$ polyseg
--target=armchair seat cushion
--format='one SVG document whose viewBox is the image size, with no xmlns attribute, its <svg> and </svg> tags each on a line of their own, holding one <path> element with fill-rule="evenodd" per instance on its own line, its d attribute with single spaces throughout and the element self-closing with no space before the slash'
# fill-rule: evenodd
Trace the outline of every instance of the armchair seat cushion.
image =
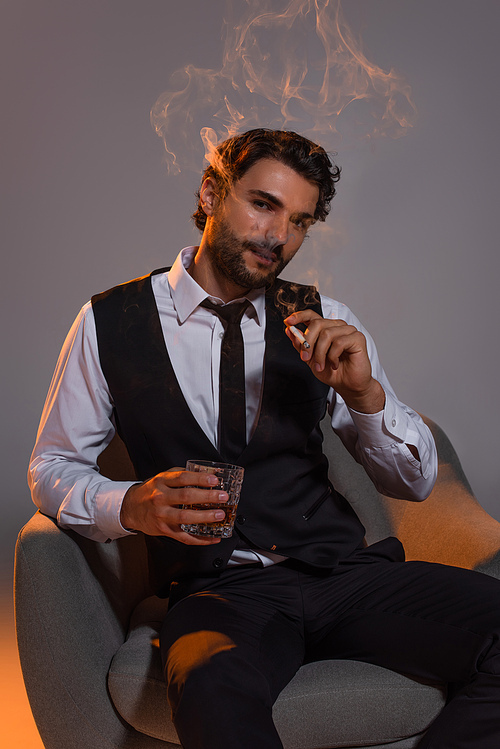
<svg viewBox="0 0 500 749">
<path fill-rule="evenodd" d="M 276 726 L 286 749 L 296 749 L 375 746 L 389 745 L 400 749 L 416 746 L 418 735 L 425 731 L 444 705 L 445 696 L 442 688 L 419 683 L 414 680 L 374 665 L 352 661 L 322 661 L 304 665 L 281 694 L 274 708 Z M 158 638 L 161 625 L 169 602 L 153 597 L 146 599 L 135 609 L 127 639 L 113 658 L 108 676 L 108 684 L 112 700 L 120 715 L 138 731 L 158 739 L 180 744 L 170 717 L 161 665 Z"/>
</svg>

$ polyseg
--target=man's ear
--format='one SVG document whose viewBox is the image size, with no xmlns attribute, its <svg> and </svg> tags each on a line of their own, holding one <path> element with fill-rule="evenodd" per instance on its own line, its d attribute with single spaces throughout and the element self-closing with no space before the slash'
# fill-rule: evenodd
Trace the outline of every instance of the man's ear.
<svg viewBox="0 0 500 749">
<path fill-rule="evenodd" d="M 214 178 L 208 177 L 203 182 L 200 189 L 200 204 L 202 209 L 207 216 L 212 216 L 219 202 L 218 188 Z"/>
</svg>

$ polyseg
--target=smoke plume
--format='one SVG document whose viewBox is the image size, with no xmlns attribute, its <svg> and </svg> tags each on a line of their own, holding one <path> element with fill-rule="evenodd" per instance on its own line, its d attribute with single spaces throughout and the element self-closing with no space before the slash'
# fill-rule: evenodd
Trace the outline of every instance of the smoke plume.
<svg viewBox="0 0 500 749">
<path fill-rule="evenodd" d="M 295 130 L 318 142 L 330 151 L 348 147 L 349 143 L 385 137 L 399 138 L 412 126 L 415 110 L 408 84 L 393 70 L 385 71 L 365 56 L 362 45 L 348 25 L 343 14 L 340 0 L 290 0 L 280 3 L 275 0 L 246 0 L 244 7 L 228 0 L 223 29 L 223 55 L 220 69 L 205 69 L 188 65 L 171 76 L 169 89 L 158 98 L 151 111 L 151 124 L 164 142 L 168 171 L 174 175 L 185 168 L 199 170 L 203 149 L 208 162 L 217 143 L 234 133 L 257 127 Z"/>
</svg>

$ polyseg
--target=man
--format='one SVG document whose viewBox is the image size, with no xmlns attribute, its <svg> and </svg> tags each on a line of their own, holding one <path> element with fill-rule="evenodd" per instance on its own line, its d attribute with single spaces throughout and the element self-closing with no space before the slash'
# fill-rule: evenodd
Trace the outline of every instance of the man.
<svg viewBox="0 0 500 749">
<path fill-rule="evenodd" d="M 500 582 L 465 570 L 417 562 L 405 563 L 402 545 L 393 537 L 365 549 L 364 529 L 349 505 L 329 483 L 318 424 L 328 407 L 333 427 L 382 492 L 407 500 L 425 500 L 435 481 L 437 460 L 432 438 L 417 414 L 397 400 L 380 365 L 373 342 L 349 309 L 314 290 L 282 281 L 277 277 L 300 247 L 313 222 L 326 218 L 339 173 L 322 148 L 293 133 L 256 129 L 219 145 L 202 181 L 195 221 L 203 233 L 199 247 L 183 249 L 173 266 L 98 295 L 81 312 L 65 344 L 48 397 L 30 467 L 30 483 L 35 503 L 60 523 L 100 542 L 138 531 L 146 534 L 153 578 L 159 595 L 170 595 L 169 609 L 160 638 L 171 709 L 180 740 L 186 749 L 277 749 L 282 746 L 272 721 L 272 703 L 303 662 L 319 658 L 346 658 L 364 660 L 430 680 L 452 682 L 455 694 L 422 741 L 421 747 L 436 749 L 491 749 L 500 745 Z M 227 501 L 225 492 L 209 492 L 212 477 L 183 470 L 187 459 L 228 460 L 246 468 L 235 534 L 224 541 L 184 533 L 180 525 L 221 520 L 223 509 L 181 509 L 182 505 Z M 223 318 L 238 306 L 244 349 L 244 443 L 238 448 L 225 440 L 226 417 L 220 418 L 228 382 L 219 383 L 221 344 L 227 324 Z M 141 483 L 107 481 L 97 473 L 97 457 L 111 439 L 118 427 Z M 293 324 L 305 327 L 306 348 L 289 329 Z"/>
</svg>

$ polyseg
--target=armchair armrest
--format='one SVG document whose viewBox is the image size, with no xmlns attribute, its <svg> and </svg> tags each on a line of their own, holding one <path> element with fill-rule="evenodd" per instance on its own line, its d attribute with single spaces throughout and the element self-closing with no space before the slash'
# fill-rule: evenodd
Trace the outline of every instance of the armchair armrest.
<svg viewBox="0 0 500 749">
<path fill-rule="evenodd" d="M 396 536 L 403 542 L 408 560 L 423 560 L 474 569 L 500 578 L 500 524 L 485 511 L 475 498 L 452 444 L 442 429 L 434 422 L 423 416 L 435 439 L 439 463 L 437 482 L 429 497 L 423 502 L 415 503 L 390 498 L 379 494 L 362 468 L 355 461 L 332 431 L 327 416 L 324 425 L 324 448 L 330 462 L 330 476 L 335 486 L 349 501 L 366 527 L 366 539 L 369 544 L 390 535 Z"/>
<path fill-rule="evenodd" d="M 404 545 L 408 560 L 419 559 L 478 570 L 500 578 L 500 524 L 483 509 L 475 497 L 452 444 L 442 429 L 430 419 L 423 417 L 433 434 L 438 451 L 439 465 L 437 482 L 430 496 L 422 503 L 403 502 L 384 497 L 385 509 L 390 517 L 394 532 Z"/>
<path fill-rule="evenodd" d="M 15 587 L 16 627 L 22 669 L 33 713 L 45 746 L 49 749 L 87 749 L 97 746 L 108 749 L 142 746 L 154 749 L 169 745 L 151 738 L 146 745 L 133 739 L 139 735 L 124 722 L 112 707 L 107 688 L 107 675 L 112 658 L 124 640 L 129 616 L 133 605 L 145 594 L 145 555 L 140 547 L 144 540 L 139 536 L 107 544 L 99 544 L 58 528 L 54 520 L 37 513 L 20 532 L 16 548 Z"/>
</svg>

